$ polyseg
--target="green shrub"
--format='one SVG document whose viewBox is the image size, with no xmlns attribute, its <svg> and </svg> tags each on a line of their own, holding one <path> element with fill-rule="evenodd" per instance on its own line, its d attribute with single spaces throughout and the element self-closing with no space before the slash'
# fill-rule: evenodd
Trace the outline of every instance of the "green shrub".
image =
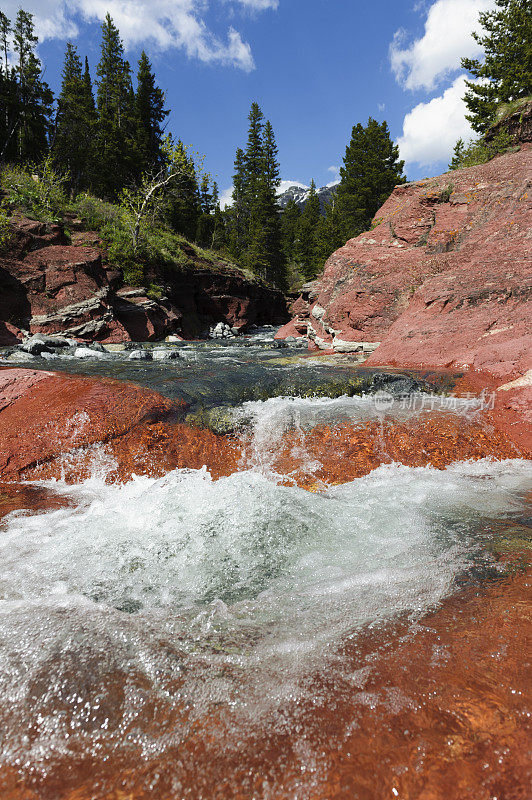
<svg viewBox="0 0 532 800">
<path fill-rule="evenodd" d="M 145 283 L 145 276 L 144 267 L 140 262 L 130 261 L 123 267 L 123 273 L 124 283 L 134 286 L 143 286 Z"/>
<path fill-rule="evenodd" d="M 449 183 L 446 188 L 442 190 L 439 196 L 439 199 L 441 203 L 445 203 L 449 202 L 449 200 L 455 186 L 451 183 Z"/>
<path fill-rule="evenodd" d="M 165 288 L 157 284 L 151 283 L 148 288 L 147 295 L 150 299 L 157 301 L 161 300 L 165 293 L 164 289 Z"/>
<path fill-rule="evenodd" d="M 64 186 L 68 176 L 57 171 L 52 165 L 51 159 L 47 158 L 40 165 L 30 164 L 24 166 L 6 165 L 2 168 L 0 175 L 0 184 L 6 195 L 7 201 L 11 206 L 21 208 L 28 213 L 46 221 L 52 221 L 62 214 L 66 205 L 66 197 Z"/>
<path fill-rule="evenodd" d="M 0 204 L 0 253 L 5 252 L 9 244 L 12 234 L 10 223 L 10 216 L 7 210 Z"/>
<path fill-rule="evenodd" d="M 488 142 L 481 138 L 471 141 L 466 145 L 460 139 L 455 147 L 453 160 L 449 166 L 451 170 L 474 166 L 485 163 L 502 153 L 512 150 L 512 143 L 511 138 L 507 131 L 502 130 Z"/>
<path fill-rule="evenodd" d="M 107 224 L 117 223 L 120 219 L 120 210 L 116 205 L 103 201 L 88 193 L 82 193 L 76 197 L 71 207 L 71 211 L 83 221 L 87 229 L 101 230 Z"/>
<path fill-rule="evenodd" d="M 2 169 L 0 175 L 0 183 L 6 195 L 7 201 L 11 206 L 21 207 L 25 210 L 30 211 L 38 204 L 39 198 L 38 186 L 35 178 L 27 169 L 7 164 Z"/>
</svg>

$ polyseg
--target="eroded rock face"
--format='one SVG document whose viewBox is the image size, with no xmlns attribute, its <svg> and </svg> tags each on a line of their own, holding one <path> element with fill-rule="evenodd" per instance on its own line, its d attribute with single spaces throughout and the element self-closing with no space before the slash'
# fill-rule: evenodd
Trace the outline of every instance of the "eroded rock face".
<svg viewBox="0 0 532 800">
<path fill-rule="evenodd" d="M 131 340 L 142 341 L 154 340 L 176 333 L 191 338 L 200 335 L 209 325 L 222 319 L 231 327 L 242 328 L 252 324 L 282 323 L 288 318 L 283 294 L 257 281 L 250 280 L 237 270 L 226 267 L 215 270 L 199 265 L 166 271 L 165 276 L 152 276 L 154 283 L 164 282 L 164 291 L 160 297 L 150 297 L 147 288 L 124 286 L 121 272 L 106 265 L 104 250 L 97 234 L 92 232 L 75 233 L 69 244 L 61 227 L 17 217 L 13 224 L 13 237 L 9 253 L 0 260 L 0 345 L 9 345 L 23 338 L 23 332 L 51 334 L 62 333 L 71 337 L 115 343 Z"/>
<path fill-rule="evenodd" d="M 499 382 L 524 375 L 532 366 L 532 339 L 530 331 L 532 283 L 530 223 L 532 148 L 524 144 L 520 151 L 500 156 L 485 164 L 397 187 L 376 216 L 373 229 L 351 240 L 331 256 L 322 275 L 292 307 L 294 319 L 289 330 L 306 322 L 309 338 L 322 349 L 334 348 L 338 342 L 344 351 L 351 341 L 354 350 L 364 343 L 375 347 L 368 364 L 423 368 L 429 367 L 473 369 L 493 375 Z"/>
</svg>

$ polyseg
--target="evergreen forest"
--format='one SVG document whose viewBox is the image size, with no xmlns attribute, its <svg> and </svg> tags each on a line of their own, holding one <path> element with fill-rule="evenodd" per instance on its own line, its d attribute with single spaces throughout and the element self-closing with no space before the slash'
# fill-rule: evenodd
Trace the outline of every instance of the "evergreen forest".
<svg viewBox="0 0 532 800">
<path fill-rule="evenodd" d="M 21 8 L 12 22 L 0 11 L 0 162 L 2 191 L 0 210 L 0 240 L 11 210 L 18 204 L 30 212 L 52 219 L 66 207 L 102 232 L 111 260 L 123 269 L 129 282 L 142 282 L 149 261 L 173 258 L 172 236 L 179 236 L 231 261 L 252 274 L 286 291 L 318 276 L 331 252 L 371 226 L 372 218 L 396 185 L 406 181 L 397 146 L 393 143 L 387 123 L 372 119 L 354 125 L 343 159 L 338 186 L 323 210 L 313 180 L 303 207 L 290 200 L 282 210 L 277 201 L 280 178 L 279 156 L 273 127 L 256 101 L 250 105 L 247 134 L 235 152 L 232 204 L 221 209 L 218 186 L 204 167 L 204 159 L 167 130 L 168 109 L 148 55 L 143 51 L 134 68 L 126 58 L 119 30 L 108 13 L 102 25 L 99 61 L 92 73 L 87 58 L 70 42 L 66 45 L 60 90 L 56 97 L 45 80 L 32 15 Z M 518 50 L 531 17 L 518 0 L 497 0 L 498 11 L 480 16 L 486 34 L 477 38 L 487 51 L 484 62 L 465 60 L 462 65 L 479 81 L 470 82 L 466 99 L 473 128 L 483 135 L 495 118 L 501 102 L 514 100 L 516 95 L 530 94 L 530 55 Z M 482 146 L 459 141 L 450 168 L 469 164 Z M 518 37 L 501 35 L 514 27 Z"/>
</svg>

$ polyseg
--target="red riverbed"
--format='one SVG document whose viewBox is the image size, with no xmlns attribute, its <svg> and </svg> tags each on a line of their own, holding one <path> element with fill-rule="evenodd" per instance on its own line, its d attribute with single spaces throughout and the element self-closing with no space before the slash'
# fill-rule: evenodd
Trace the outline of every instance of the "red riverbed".
<svg viewBox="0 0 532 800">
<path fill-rule="evenodd" d="M 321 672 L 308 676 L 309 700 L 286 708 L 286 730 L 240 727 L 235 741 L 226 709 L 195 721 L 185 742 L 146 762 L 111 751 L 58 761 L 46 775 L 5 767 L 0 774 L 1 800 L 173 800 L 178 798 L 308 800 L 528 800 L 532 774 L 529 755 L 531 694 L 530 667 L 530 567 L 525 539 L 531 531 L 522 528 L 523 547 L 497 553 L 499 559 L 516 567 L 494 581 L 467 588 L 444 601 L 439 609 L 423 618 L 415 631 L 405 621 L 372 630 L 340 645 L 341 656 L 352 664 L 351 679 Z M 75 482 L 90 472 L 93 446 L 103 442 L 117 463 L 108 480 L 126 480 L 134 473 L 160 475 L 176 467 L 197 468 L 205 464 L 216 478 L 236 471 L 243 450 L 240 441 L 189 428 L 180 421 L 183 409 L 155 393 L 128 384 L 23 370 L 0 370 L 0 466 L 5 483 L 0 486 L 0 517 L 12 510 L 54 508 L 67 501 L 40 488 L 20 484 L 21 479 L 61 476 Z M 274 467 L 304 488 L 318 489 L 321 481 L 340 484 L 366 474 L 382 463 L 395 460 L 411 466 L 444 467 L 455 460 L 531 456 L 522 436 L 510 438 L 510 420 L 500 410 L 475 420 L 435 414 L 421 421 L 336 427 L 316 426 L 305 438 L 306 451 L 320 459 L 321 469 L 310 471 L 298 455 L 298 433 L 287 433 Z M 153 729 L 180 724 L 180 717 L 164 718 L 153 708 Z M 124 693 L 127 675 L 116 674 L 116 693 Z"/>
</svg>

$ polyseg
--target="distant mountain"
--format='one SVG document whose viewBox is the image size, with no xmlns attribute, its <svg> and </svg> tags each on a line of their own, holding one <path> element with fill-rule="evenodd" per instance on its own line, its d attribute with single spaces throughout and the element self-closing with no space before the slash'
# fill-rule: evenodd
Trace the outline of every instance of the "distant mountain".
<svg viewBox="0 0 532 800">
<path fill-rule="evenodd" d="M 297 185 L 287 187 L 287 189 L 278 195 L 277 200 L 278 204 L 282 209 L 286 206 L 290 199 L 294 200 L 298 207 L 302 209 L 304 207 L 309 196 L 310 190 Z M 325 206 L 330 202 L 336 191 L 338 183 L 325 186 L 317 190 L 320 203 L 320 209 L 323 214 L 325 213 Z"/>
</svg>

